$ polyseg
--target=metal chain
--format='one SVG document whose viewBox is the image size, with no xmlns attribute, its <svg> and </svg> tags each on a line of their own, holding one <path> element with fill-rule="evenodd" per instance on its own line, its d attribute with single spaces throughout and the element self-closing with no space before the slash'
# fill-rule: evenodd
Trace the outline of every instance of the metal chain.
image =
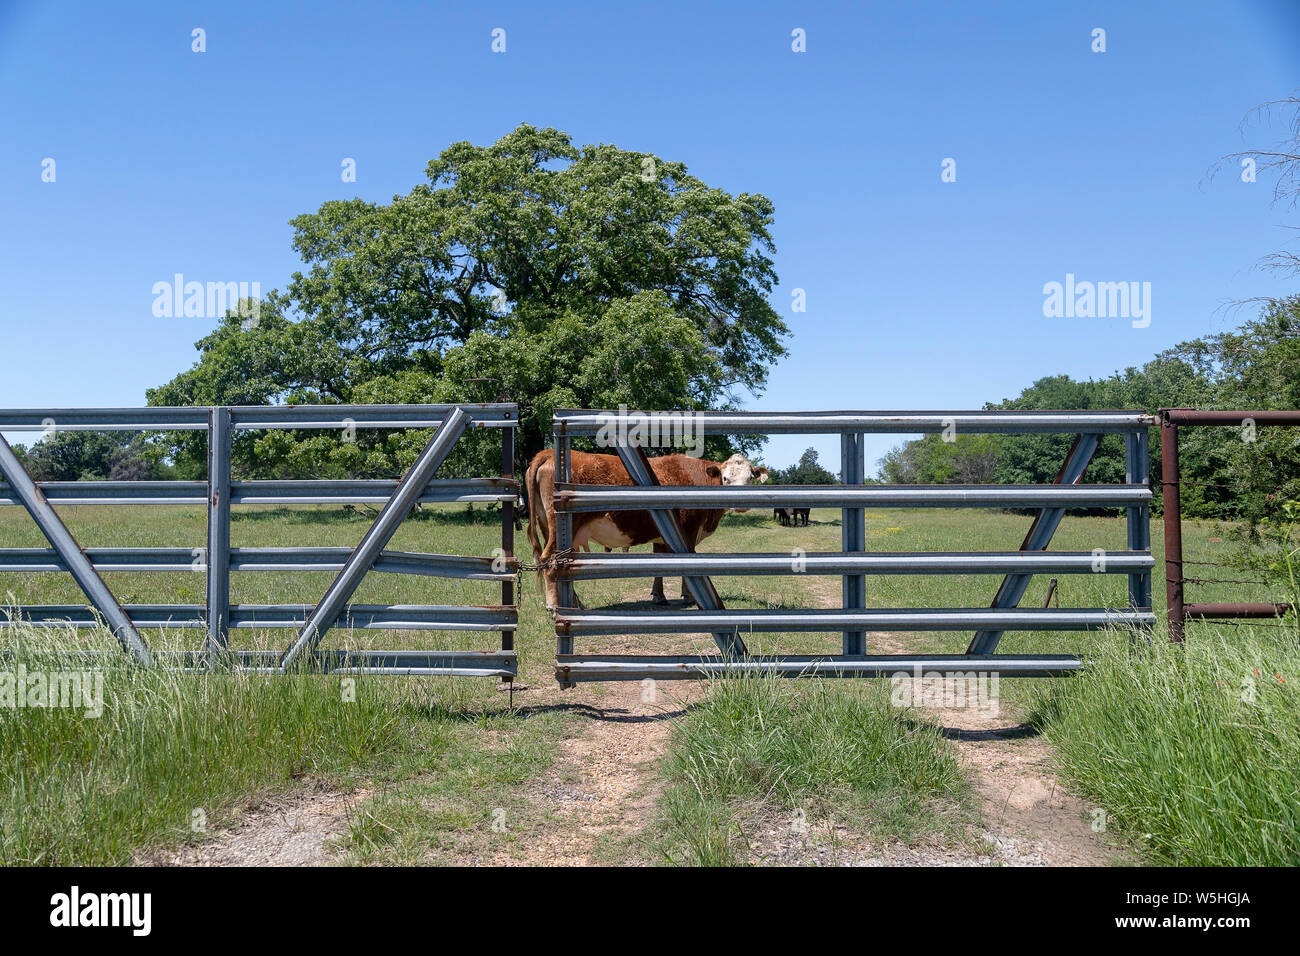
<svg viewBox="0 0 1300 956">
<path fill-rule="evenodd" d="M 545 561 L 535 564 L 517 563 L 517 571 L 536 571 L 558 566 L 569 562 L 577 550 L 572 547 L 558 551 Z"/>
<path fill-rule="evenodd" d="M 531 564 L 516 561 L 516 572 L 514 577 L 515 585 L 515 599 L 517 605 L 522 605 L 522 600 L 524 581 L 524 573 L 528 571 L 537 571 L 560 566 L 569 562 L 576 551 L 571 547 L 562 551 L 558 551 L 545 561 L 537 564 Z"/>
</svg>

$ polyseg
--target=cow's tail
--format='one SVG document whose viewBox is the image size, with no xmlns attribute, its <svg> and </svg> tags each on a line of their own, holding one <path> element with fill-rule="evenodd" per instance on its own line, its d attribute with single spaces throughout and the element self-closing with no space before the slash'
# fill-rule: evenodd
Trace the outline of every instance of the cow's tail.
<svg viewBox="0 0 1300 956">
<path fill-rule="evenodd" d="M 525 488 L 527 497 L 528 519 L 526 529 L 528 539 L 532 548 L 534 562 L 539 563 L 544 544 L 539 535 L 545 534 L 549 535 L 549 531 L 540 527 L 545 518 L 545 506 L 541 499 L 539 473 L 544 460 L 539 454 L 528 466 L 525 477 Z"/>
</svg>

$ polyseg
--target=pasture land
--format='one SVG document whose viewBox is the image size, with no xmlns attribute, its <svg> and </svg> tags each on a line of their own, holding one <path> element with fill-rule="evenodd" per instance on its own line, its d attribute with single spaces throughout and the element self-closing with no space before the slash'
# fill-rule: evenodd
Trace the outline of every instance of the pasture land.
<svg viewBox="0 0 1300 956">
<path fill-rule="evenodd" d="M 1278 629 L 1199 624 L 1189 627 L 1190 654 L 1159 648 L 1134 654 L 1124 633 L 1008 633 L 1001 652 L 1080 652 L 1100 662 L 1091 673 L 1066 681 L 1002 681 L 996 711 L 891 707 L 888 681 L 741 681 L 584 686 L 559 692 L 551 674 L 555 638 L 533 576 L 526 573 L 516 642 L 521 672 L 514 698 L 479 678 L 359 678 L 352 701 L 338 676 L 183 676 L 110 670 L 104 676 L 104 716 L 93 720 L 71 710 L 0 708 L 0 861 L 7 863 L 238 862 L 680 863 L 773 862 L 1298 862 L 1295 804 L 1300 753 L 1295 635 Z M 1000 512 L 886 510 L 866 513 L 869 550 L 983 550 L 1018 548 L 1029 518 Z M 203 546 L 204 514 L 189 508 L 69 507 L 60 510 L 81 546 Z M 339 508 L 236 508 L 231 535 L 235 546 L 355 545 L 372 519 Z M 405 521 L 392 548 L 489 556 L 500 541 L 495 509 L 429 508 Z M 701 550 L 839 550 L 839 511 L 814 511 L 808 528 L 781 528 L 768 511 L 729 515 Z M 992 575 L 868 578 L 868 607 L 986 606 L 999 583 Z M 731 607 L 817 607 L 839 603 L 838 578 L 715 578 L 721 598 Z M 374 574 L 358 590 L 358 603 L 496 603 L 496 584 Z M 240 604 L 313 603 L 332 579 L 329 573 L 235 573 L 231 598 Z M 158 572 L 105 575 L 122 603 L 203 603 L 202 574 Z M 499 635 L 333 630 L 325 647 L 492 648 Z M 85 603 L 68 575 L 0 575 L 0 600 L 33 604 Z M 1068 517 L 1052 542 L 1057 549 L 1124 548 L 1122 518 Z M 104 633 L 0 632 L 0 644 L 39 669 L 43 648 L 110 645 Z M 708 635 L 596 638 L 579 650 L 691 653 L 713 649 Z M 1098 606 L 1126 601 L 1124 576 L 1061 576 L 1061 604 Z M 872 652 L 960 653 L 968 633 L 869 634 Z M 645 603 L 650 582 L 613 580 L 579 583 L 588 606 Z M 749 645 L 767 652 L 812 653 L 838 650 L 839 635 L 753 635 Z M 1212 523 L 1186 522 L 1187 556 L 1225 556 L 1234 546 Z M 0 544 L 38 548 L 44 541 L 22 509 L 0 509 Z M 1284 600 L 1257 585 L 1199 587 L 1196 600 Z M 238 647 L 283 648 L 289 631 L 235 631 Z M 153 647 L 193 648 L 198 632 L 145 633 Z M 1257 705 L 1239 702 L 1240 684 L 1258 668 Z M 1036 579 L 1023 604 L 1042 604 L 1048 581 Z M 1164 591 L 1158 562 L 1154 591 L 1159 610 Z M 1158 521 L 1152 552 L 1162 553 Z"/>
</svg>

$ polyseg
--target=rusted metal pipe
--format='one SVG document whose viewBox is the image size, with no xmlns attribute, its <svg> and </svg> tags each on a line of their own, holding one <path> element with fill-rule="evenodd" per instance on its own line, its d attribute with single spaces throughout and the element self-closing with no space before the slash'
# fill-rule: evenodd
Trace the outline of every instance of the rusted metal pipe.
<svg viewBox="0 0 1300 956">
<path fill-rule="evenodd" d="M 1185 408 L 1176 409 L 1164 409 L 1161 413 L 1164 421 L 1177 425 L 1205 425 L 1228 426 L 1240 425 L 1248 420 L 1259 425 L 1300 426 L 1300 410 L 1201 410 Z"/>
<path fill-rule="evenodd" d="M 1293 608 L 1289 603 L 1194 603 L 1183 606 L 1183 612 L 1186 617 L 1198 619 L 1243 619 L 1280 618 Z"/>
<path fill-rule="evenodd" d="M 1185 619 L 1180 489 L 1179 442 L 1178 426 L 1171 417 L 1173 410 L 1163 410 L 1161 414 L 1162 485 L 1166 589 L 1169 641 L 1180 644 L 1183 640 Z"/>
</svg>

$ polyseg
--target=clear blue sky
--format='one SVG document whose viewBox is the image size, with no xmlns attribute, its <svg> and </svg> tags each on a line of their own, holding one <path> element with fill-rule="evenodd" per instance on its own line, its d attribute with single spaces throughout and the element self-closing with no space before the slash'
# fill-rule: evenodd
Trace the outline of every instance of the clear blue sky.
<svg viewBox="0 0 1300 956">
<path fill-rule="evenodd" d="M 772 298 L 794 333 L 756 409 L 965 408 L 1011 396 L 1043 374 L 1103 377 L 1176 342 L 1236 324 L 1220 307 L 1231 299 L 1295 291 L 1254 264 L 1286 243 L 1298 214 L 1270 206 L 1271 183 L 1243 184 L 1234 170 L 1206 184 L 1203 174 L 1221 154 L 1275 140 L 1281 129 L 1242 135 L 1237 125 L 1254 105 L 1300 88 L 1300 2 L 873 2 L 868 5 L 658 3 L 612 10 L 605 4 L 0 3 L 0 343 L 0 406 L 129 405 L 191 363 L 213 320 L 154 318 L 152 286 L 178 272 L 195 281 L 259 281 L 263 290 L 282 287 L 296 266 L 287 220 L 328 200 L 357 195 L 382 202 L 422 181 L 425 163 L 454 140 L 489 143 L 521 122 L 564 129 L 579 142 L 607 142 L 681 161 L 711 186 L 764 193 L 775 202 L 778 287 Z M 1143 330 L 1124 319 L 1044 319 L 1042 286 L 1069 273 L 1088 280 L 1151 282 L 1152 324 Z M 785 465 L 809 442 L 796 436 L 772 440 L 766 458 Z M 340 181 L 342 158 L 357 159 L 357 183 Z M 806 289 L 807 312 L 791 314 L 791 289 Z M 207 53 L 191 53 L 192 28 L 206 29 Z M 956 159 L 957 182 L 940 182 L 941 161 Z M 506 29 L 507 53 L 490 51 L 494 27 Z M 839 444 L 822 440 L 823 459 L 835 471 Z M 792 29 L 806 30 L 807 53 L 791 52 Z M 1090 51 L 1093 28 L 1106 29 L 1106 53 Z M 43 158 L 56 159 L 57 182 L 41 182 Z M 867 448 L 872 463 L 892 442 L 882 437 Z"/>
</svg>

